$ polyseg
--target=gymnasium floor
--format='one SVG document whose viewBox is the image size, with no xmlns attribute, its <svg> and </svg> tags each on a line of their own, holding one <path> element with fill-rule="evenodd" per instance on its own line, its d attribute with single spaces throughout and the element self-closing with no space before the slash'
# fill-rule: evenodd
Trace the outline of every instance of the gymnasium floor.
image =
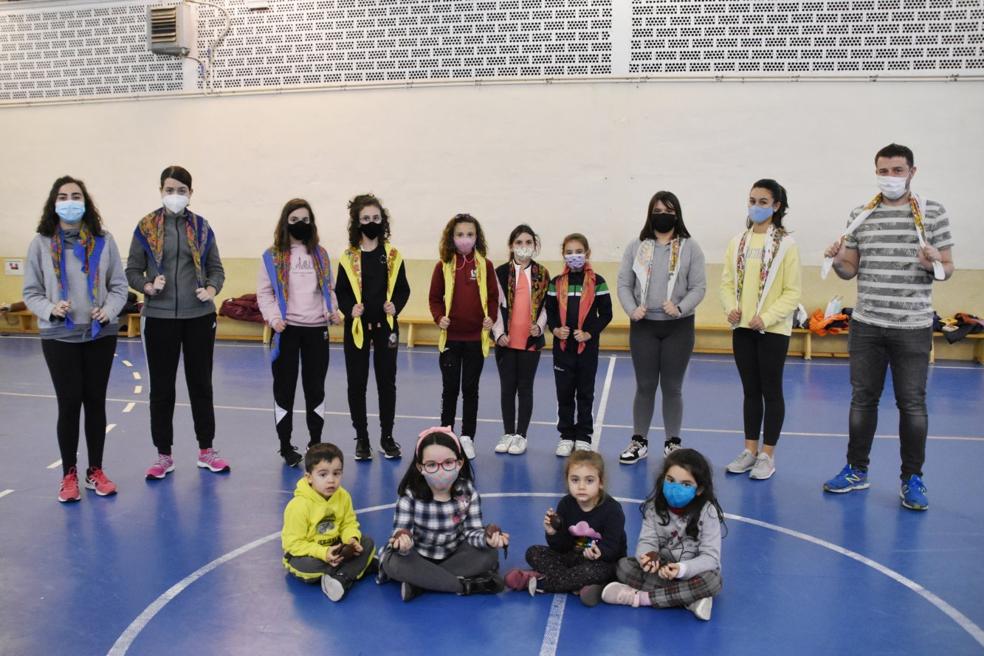
<svg viewBox="0 0 984 656">
<path fill-rule="evenodd" d="M 786 372 L 787 417 L 774 478 L 763 483 L 725 475 L 722 468 L 741 449 L 741 398 L 737 374 L 730 357 L 695 355 L 686 380 L 685 442 L 710 457 L 728 522 L 723 555 L 724 589 L 707 624 L 681 609 L 654 611 L 602 605 L 589 610 L 573 596 L 510 594 L 462 598 L 431 593 L 403 604 L 396 584 L 360 583 L 336 606 L 317 588 L 289 578 L 279 564 L 280 517 L 300 472 L 284 467 L 276 452 L 266 350 L 254 344 L 218 343 L 214 376 L 218 448 L 231 460 L 232 473 L 218 476 L 198 469 L 186 392 L 179 382 L 175 451 L 177 470 L 164 481 L 145 482 L 142 473 L 154 455 L 149 436 L 147 371 L 140 341 L 120 339 L 109 390 L 106 469 L 121 491 L 110 499 L 83 492 L 82 503 L 63 505 L 55 501 L 60 471 L 54 429 L 56 404 L 37 338 L 9 336 L 0 341 L 0 654 L 444 654 L 763 654 L 968 654 L 984 652 L 984 474 L 984 368 L 966 363 L 937 363 L 930 372 L 930 436 L 926 477 L 932 509 L 921 514 L 899 506 L 897 417 L 889 385 L 872 456 L 871 489 L 842 496 L 824 495 L 820 485 L 843 466 L 850 390 L 846 360 L 788 361 Z M 490 358 L 482 378 L 477 472 L 486 522 L 495 521 L 514 536 L 504 568 L 521 565 L 526 545 L 542 542 L 541 515 L 563 492 L 561 459 L 555 457 L 555 400 L 549 353 L 540 364 L 529 450 L 525 456 L 496 456 L 491 450 L 500 433 L 497 372 Z M 623 500 L 631 551 L 641 525 L 637 502 L 648 494 L 658 458 L 629 468 L 616 461 L 630 433 L 633 372 L 627 353 L 607 353 L 600 362 L 596 398 L 597 440 L 608 465 L 608 490 Z M 365 533 L 382 542 L 391 526 L 395 487 L 409 460 L 356 463 L 346 400 L 342 352 L 334 346 L 327 387 L 325 440 L 339 443 L 347 457 L 344 485 L 352 492 Z M 418 431 L 437 422 L 441 382 L 434 349 L 421 347 L 400 354 L 397 437 L 408 452 Z M 295 445 L 306 442 L 303 431 L 295 431 Z M 370 382 L 370 410 L 376 405 Z"/>
</svg>

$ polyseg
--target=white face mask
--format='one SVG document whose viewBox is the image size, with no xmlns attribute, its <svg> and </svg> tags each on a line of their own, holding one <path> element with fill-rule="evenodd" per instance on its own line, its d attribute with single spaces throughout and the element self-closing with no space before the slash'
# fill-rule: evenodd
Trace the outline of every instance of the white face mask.
<svg viewBox="0 0 984 656">
<path fill-rule="evenodd" d="M 883 196 L 891 200 L 895 200 L 900 198 L 906 193 L 909 181 L 907 177 L 876 176 L 878 186 Z"/>
<path fill-rule="evenodd" d="M 513 247 L 513 253 L 516 259 L 525 260 L 531 259 L 533 256 L 535 251 L 534 247 L 523 246 Z"/>
<path fill-rule="evenodd" d="M 188 205 L 190 200 L 189 196 L 181 194 L 166 194 L 162 196 L 163 205 L 166 209 L 173 214 L 180 214 Z"/>
</svg>

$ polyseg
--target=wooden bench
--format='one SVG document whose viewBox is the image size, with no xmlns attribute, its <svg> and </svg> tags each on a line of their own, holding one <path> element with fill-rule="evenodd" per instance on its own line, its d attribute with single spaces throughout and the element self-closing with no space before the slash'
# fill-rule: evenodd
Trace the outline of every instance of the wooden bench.
<svg viewBox="0 0 984 656">
<path fill-rule="evenodd" d="M 17 311 L 7 312 L 6 316 L 10 325 L 16 325 L 21 332 L 34 333 L 39 332 L 37 327 L 36 316 L 31 312 L 27 310 Z M 16 317 L 16 323 L 10 323 L 9 318 L 12 317 Z"/>
<path fill-rule="evenodd" d="M 965 340 L 971 340 L 975 341 L 973 358 L 976 363 L 984 364 L 984 333 L 978 333 L 976 334 L 970 334 L 964 337 Z M 935 344 L 936 338 L 944 338 L 945 334 L 941 332 L 934 332 L 933 337 L 934 337 L 930 355 L 930 362 L 935 364 L 936 354 L 936 349 Z"/>
</svg>

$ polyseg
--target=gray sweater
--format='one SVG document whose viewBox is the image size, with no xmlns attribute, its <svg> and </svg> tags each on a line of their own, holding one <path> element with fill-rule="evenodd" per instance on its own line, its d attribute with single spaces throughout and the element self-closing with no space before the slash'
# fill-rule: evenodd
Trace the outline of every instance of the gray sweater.
<svg viewBox="0 0 984 656">
<path fill-rule="evenodd" d="M 692 315 L 706 293 L 705 259 L 702 251 L 694 239 L 687 239 L 678 265 L 679 270 L 670 300 L 682 311 L 680 317 L 672 317 L 661 310 L 666 297 L 669 274 L 670 245 L 656 244 L 648 289 L 647 299 L 643 302 L 642 298 L 643 288 L 633 270 L 634 259 L 642 242 L 634 238 L 626 247 L 618 274 L 618 298 L 625 312 L 630 315 L 642 304 L 647 308 L 645 318 L 651 320 L 669 320 Z"/>
<path fill-rule="evenodd" d="M 214 302 L 210 301 L 204 303 L 197 298 L 196 291 L 200 287 L 184 227 L 185 218 L 167 212 L 164 221 L 164 244 L 162 265 L 160 272 L 144 249 L 135 232 L 130 245 L 126 268 L 126 277 L 130 287 L 143 294 L 145 284 L 151 283 L 159 273 L 165 276 L 166 283 L 162 291 L 154 296 L 145 296 L 142 314 L 146 317 L 170 319 L 190 319 L 210 314 L 216 311 Z M 216 244 L 214 240 L 202 264 L 205 286 L 213 286 L 217 293 L 221 291 L 224 281 L 224 271 Z"/>
<path fill-rule="evenodd" d="M 693 539 L 686 534 L 687 517 L 682 517 L 670 512 L 668 525 L 663 526 L 659 517 L 651 504 L 647 506 L 636 550 L 636 558 L 651 551 L 659 552 L 661 563 L 681 563 L 679 579 L 689 578 L 708 571 L 721 570 L 721 544 L 722 538 L 721 523 L 717 512 L 712 504 L 706 503 L 700 512 L 698 539 Z"/>
<path fill-rule="evenodd" d="M 51 238 L 36 234 L 29 246 L 24 274 L 23 297 L 28 309 L 38 317 L 38 324 L 42 338 L 70 342 L 92 341 L 91 318 L 92 305 L 89 298 L 86 277 L 82 270 L 83 263 L 74 253 L 74 246 L 78 240 L 78 231 L 66 233 L 64 248 L 71 317 L 75 324 L 75 329 L 68 328 L 63 320 L 52 321 L 52 312 L 56 304 L 61 301 L 60 283 L 56 276 L 51 254 Z M 127 301 L 127 287 L 118 248 L 113 237 L 104 231 L 105 243 L 98 265 L 99 285 L 95 290 L 96 302 L 108 315 L 110 322 L 101 329 L 100 338 L 118 334 L 118 315 Z"/>
</svg>

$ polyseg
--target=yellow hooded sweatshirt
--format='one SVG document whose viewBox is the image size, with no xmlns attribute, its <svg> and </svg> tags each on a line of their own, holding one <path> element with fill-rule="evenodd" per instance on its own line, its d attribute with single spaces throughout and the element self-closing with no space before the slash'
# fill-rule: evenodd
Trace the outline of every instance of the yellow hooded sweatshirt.
<svg viewBox="0 0 984 656">
<path fill-rule="evenodd" d="M 293 574 L 304 579 L 318 579 L 320 574 L 302 573 L 289 566 L 287 556 L 308 556 L 327 561 L 328 550 L 337 544 L 347 542 L 353 538 L 360 540 L 362 536 L 350 495 L 344 488 L 340 487 L 327 499 L 311 487 L 306 478 L 301 478 L 296 485 L 294 496 L 285 508 L 282 535 L 283 565 Z"/>
</svg>

